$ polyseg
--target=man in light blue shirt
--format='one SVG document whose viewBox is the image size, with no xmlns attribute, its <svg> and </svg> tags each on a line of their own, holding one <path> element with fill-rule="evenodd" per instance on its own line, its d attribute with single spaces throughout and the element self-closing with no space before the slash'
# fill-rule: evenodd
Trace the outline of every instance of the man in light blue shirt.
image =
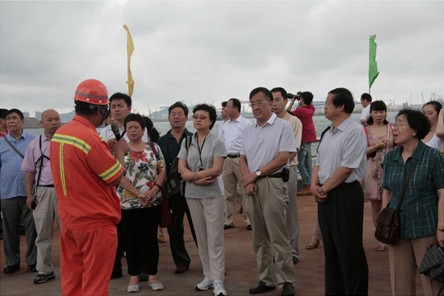
<svg viewBox="0 0 444 296">
<path fill-rule="evenodd" d="M 24 115 L 19 109 L 12 109 L 7 112 L 6 118 L 6 122 L 9 134 L 0 139 L 0 191 L 4 231 L 4 241 L 5 265 L 4 274 L 10 274 L 20 270 L 20 237 L 19 232 L 20 220 L 23 219 L 27 240 L 27 248 L 25 257 L 29 272 L 36 272 L 36 248 L 35 246 L 36 234 L 32 212 L 27 208 L 26 201 L 25 172 L 21 170 L 22 163 L 24 155 L 29 144 L 34 138 L 34 136 L 23 131 Z"/>
</svg>

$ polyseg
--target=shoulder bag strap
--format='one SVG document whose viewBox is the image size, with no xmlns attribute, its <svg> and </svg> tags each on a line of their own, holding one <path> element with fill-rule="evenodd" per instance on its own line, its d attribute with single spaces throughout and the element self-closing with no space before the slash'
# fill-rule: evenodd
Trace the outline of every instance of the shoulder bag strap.
<svg viewBox="0 0 444 296">
<path fill-rule="evenodd" d="M 10 142 L 7 138 L 7 136 L 5 136 L 3 137 L 8 145 L 23 159 L 24 159 L 24 155 Z"/>
<path fill-rule="evenodd" d="M 397 211 L 400 211 L 401 206 L 404 199 L 408 184 L 409 180 L 415 169 L 416 165 L 418 161 L 417 159 L 414 159 L 413 165 L 405 179 L 403 187 L 401 193 L 399 202 L 397 207 Z"/>
</svg>

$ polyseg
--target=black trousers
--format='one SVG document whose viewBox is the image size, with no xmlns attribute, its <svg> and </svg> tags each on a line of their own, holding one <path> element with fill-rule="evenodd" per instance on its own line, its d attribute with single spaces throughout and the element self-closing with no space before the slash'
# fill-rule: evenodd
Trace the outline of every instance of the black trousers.
<svg viewBox="0 0 444 296">
<path fill-rule="evenodd" d="M 159 259 L 159 249 L 157 236 L 157 232 L 160 219 L 161 205 L 147 208 L 127 210 L 122 210 L 122 220 L 121 222 L 124 247 L 128 266 L 128 274 L 131 276 L 135 276 L 141 274 L 141 267 L 145 267 L 148 275 L 156 275 Z"/>
<path fill-rule="evenodd" d="M 184 236 L 184 216 L 186 215 L 188 220 L 193 238 L 197 246 L 196 236 L 193 225 L 190 212 L 185 198 L 181 196 L 176 196 L 169 199 L 170 204 L 173 214 L 174 224 L 168 227 L 168 231 L 170 242 L 170 248 L 171 252 L 174 262 L 177 267 L 189 266 L 191 261 L 189 256 L 185 247 Z"/>
<path fill-rule="evenodd" d="M 343 183 L 328 193 L 327 202 L 318 204 L 318 217 L 324 243 L 325 263 L 325 295 L 368 295 L 368 267 L 363 245 L 363 222 L 364 200 L 362 188 L 359 182 Z"/>
</svg>

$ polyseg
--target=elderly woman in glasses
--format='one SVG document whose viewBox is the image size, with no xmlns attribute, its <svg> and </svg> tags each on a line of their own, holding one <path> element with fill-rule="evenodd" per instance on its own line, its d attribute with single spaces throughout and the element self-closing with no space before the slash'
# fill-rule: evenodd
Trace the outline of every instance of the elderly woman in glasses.
<svg viewBox="0 0 444 296">
<path fill-rule="evenodd" d="M 199 254 L 203 267 L 204 279 L 196 286 L 196 290 L 202 291 L 212 288 L 215 296 L 228 295 L 223 286 L 225 271 L 224 242 L 223 226 L 224 222 L 224 200 L 219 176 L 222 172 L 226 151 L 223 141 L 219 139 L 217 135 L 211 132 L 216 120 L 216 111 L 213 107 L 206 104 L 199 104 L 193 110 L 193 124 L 196 132 L 192 137 L 191 145 L 186 148 L 186 140 L 182 141 L 182 146 L 178 156 L 179 160 L 178 168 L 182 178 L 186 182 L 185 195 L 190 211 L 195 229 L 197 239 Z"/>
<path fill-rule="evenodd" d="M 415 279 L 417 272 L 417 268 L 420 264 L 429 245 L 436 242 L 444 247 L 444 157 L 438 150 L 428 146 L 421 141 L 430 130 L 430 124 L 427 118 L 419 111 L 405 109 L 400 111 L 396 117 L 393 133 L 394 141 L 398 146 L 387 154 L 383 166 L 383 206 L 389 204 L 389 208 L 397 208 L 406 176 L 411 171 L 413 172 L 407 184 L 407 189 L 401 207 L 400 217 L 401 227 L 401 238 L 397 244 L 389 247 L 389 255 L 392 295 L 416 295 Z M 430 279 L 421 274 L 420 277 L 424 295 L 437 295 L 441 285 L 439 281 Z"/>
</svg>

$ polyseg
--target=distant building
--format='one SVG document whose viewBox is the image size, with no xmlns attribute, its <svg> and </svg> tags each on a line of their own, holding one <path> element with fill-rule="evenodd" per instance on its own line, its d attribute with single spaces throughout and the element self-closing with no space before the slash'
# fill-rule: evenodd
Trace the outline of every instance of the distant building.
<svg viewBox="0 0 444 296">
<path fill-rule="evenodd" d="M 35 111 L 35 118 L 37 119 L 41 119 L 41 116 L 42 112 L 41 111 L 37 111 L 36 113 Z"/>
<path fill-rule="evenodd" d="M 30 116 L 29 112 L 25 112 L 27 111 L 23 112 L 23 114 L 25 118 L 29 118 Z"/>
</svg>

